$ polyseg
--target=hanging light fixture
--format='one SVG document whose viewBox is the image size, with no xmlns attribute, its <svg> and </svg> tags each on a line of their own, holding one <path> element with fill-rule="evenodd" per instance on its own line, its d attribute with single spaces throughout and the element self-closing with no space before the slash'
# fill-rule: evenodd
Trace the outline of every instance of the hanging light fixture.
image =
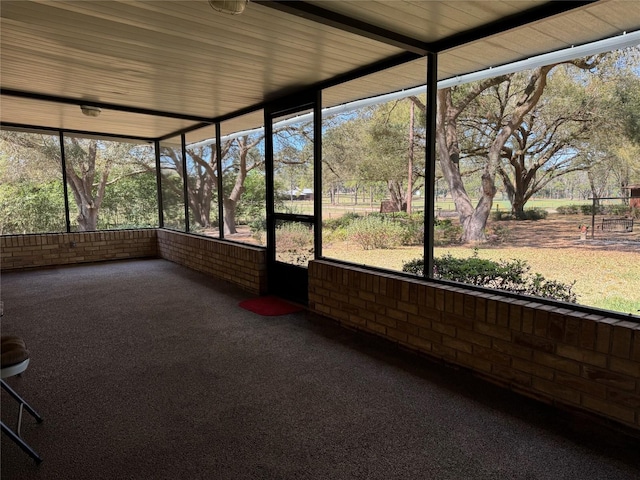
<svg viewBox="0 0 640 480">
<path fill-rule="evenodd" d="M 208 0 L 209 5 L 215 10 L 226 14 L 235 15 L 241 14 L 244 10 L 249 0 Z"/>
<path fill-rule="evenodd" d="M 101 114 L 101 110 L 99 107 L 87 105 L 81 105 L 80 107 L 83 114 L 87 116 L 93 117 L 97 117 Z"/>
</svg>

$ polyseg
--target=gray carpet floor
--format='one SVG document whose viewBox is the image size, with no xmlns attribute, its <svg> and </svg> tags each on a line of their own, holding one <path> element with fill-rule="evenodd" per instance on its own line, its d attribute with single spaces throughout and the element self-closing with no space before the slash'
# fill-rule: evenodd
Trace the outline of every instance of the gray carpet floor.
<svg viewBox="0 0 640 480">
<path fill-rule="evenodd" d="M 582 425 L 560 411 L 510 393 L 462 372 L 404 352 L 382 341 L 340 327 L 329 320 L 305 312 L 265 318 L 237 307 L 250 294 L 163 260 L 141 260 L 2 274 L 0 294 L 5 305 L 1 332 L 23 336 L 33 357 L 26 374 L 8 380 L 46 419 L 39 426 L 27 415 L 22 435 L 45 459 L 38 467 L 3 434 L 1 456 L 2 479 L 512 479 L 640 479 L 639 445 L 608 430 Z M 2 392 L 2 418 L 11 424 L 17 412 L 14 401 Z"/>
</svg>

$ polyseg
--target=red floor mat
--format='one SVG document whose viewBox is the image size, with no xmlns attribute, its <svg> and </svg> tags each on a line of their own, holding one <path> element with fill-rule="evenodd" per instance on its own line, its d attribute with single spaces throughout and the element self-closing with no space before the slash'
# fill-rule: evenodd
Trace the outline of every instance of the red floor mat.
<svg viewBox="0 0 640 480">
<path fill-rule="evenodd" d="M 303 310 L 303 307 L 296 305 L 274 296 L 263 296 L 239 302 L 239 306 L 243 308 L 263 316 L 274 316 L 283 315 L 296 312 Z"/>
</svg>

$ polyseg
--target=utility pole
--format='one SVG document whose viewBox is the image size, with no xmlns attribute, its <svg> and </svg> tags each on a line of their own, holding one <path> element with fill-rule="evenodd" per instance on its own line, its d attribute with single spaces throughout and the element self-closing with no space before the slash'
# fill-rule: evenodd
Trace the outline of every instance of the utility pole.
<svg viewBox="0 0 640 480">
<path fill-rule="evenodd" d="M 410 111 L 409 134 L 409 149 L 408 174 L 407 199 L 406 201 L 407 209 L 407 213 L 411 215 L 412 209 L 412 192 L 413 188 L 412 183 L 412 179 L 414 156 L 414 112 L 415 106 L 414 102 L 410 99 Z"/>
</svg>

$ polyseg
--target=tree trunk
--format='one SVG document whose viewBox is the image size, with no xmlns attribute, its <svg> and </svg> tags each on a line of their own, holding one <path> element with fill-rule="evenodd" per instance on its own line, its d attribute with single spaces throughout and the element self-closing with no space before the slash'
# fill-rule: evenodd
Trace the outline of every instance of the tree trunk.
<svg viewBox="0 0 640 480">
<path fill-rule="evenodd" d="M 461 239 L 462 243 L 477 243 L 486 241 L 485 229 L 486 223 L 486 218 L 489 216 L 477 211 L 472 215 L 466 218 L 463 224 L 463 233 Z"/>
<path fill-rule="evenodd" d="M 471 215 L 464 219 L 463 226 L 463 234 L 461 239 L 463 243 L 472 243 L 485 242 L 486 238 L 485 229 L 487 221 L 491 211 L 493 201 L 496 191 L 495 185 L 493 177 L 489 172 L 485 172 L 482 176 L 481 180 L 482 188 L 481 197 Z"/>
<path fill-rule="evenodd" d="M 224 234 L 233 234 L 237 233 L 235 218 L 236 212 L 236 201 L 230 198 L 225 198 L 223 206 L 224 208 Z"/>
<path fill-rule="evenodd" d="M 80 176 L 69 162 L 66 167 L 67 181 L 73 195 L 78 211 L 77 219 L 79 231 L 97 231 L 98 215 L 104 196 L 110 170 L 110 164 L 105 165 L 99 181 L 97 191 L 95 195 L 93 193 L 93 186 L 96 174 L 97 142 L 92 140 L 88 146 L 83 159 L 83 166 L 79 168 Z M 73 139 L 74 143 L 79 146 L 77 139 Z"/>
<path fill-rule="evenodd" d="M 599 194 L 598 190 L 595 184 L 595 180 L 591 170 L 587 170 L 587 175 L 589 182 L 591 190 L 593 201 L 593 207 L 595 207 L 596 213 L 600 207 Z"/>
<path fill-rule="evenodd" d="M 438 157 L 444 177 L 448 184 L 451 195 L 463 229 L 463 238 L 467 241 L 474 241 L 484 236 L 478 233 L 479 228 L 478 221 L 471 222 L 471 217 L 474 209 L 468 196 L 458 167 L 459 155 L 456 120 L 452 113 L 453 109 L 451 95 L 451 90 L 447 88 L 438 91 L 438 111 L 436 132 Z M 469 227 L 473 229 L 466 233 Z"/>
<path fill-rule="evenodd" d="M 514 173 L 515 185 L 511 180 L 504 168 L 500 167 L 498 171 L 502 179 L 502 182 L 511 206 L 511 213 L 518 219 L 524 219 L 524 206 L 526 202 L 524 196 L 527 187 L 523 185 L 519 170 L 515 167 L 515 175 Z"/>
<path fill-rule="evenodd" d="M 513 214 L 517 220 L 525 220 L 526 218 L 524 211 L 524 208 L 525 204 L 522 200 L 521 198 L 514 198 L 512 202 L 512 210 Z"/>
<path fill-rule="evenodd" d="M 235 182 L 231 192 L 228 197 L 224 198 L 223 202 L 224 218 L 224 234 L 233 234 L 237 233 L 236 222 L 236 208 L 245 190 L 244 185 L 247 175 L 247 156 L 250 148 L 247 144 L 247 137 L 243 137 L 240 150 L 239 155 L 238 171 Z"/>
<path fill-rule="evenodd" d="M 99 209 L 83 203 L 79 207 L 79 212 L 77 217 L 78 227 L 78 231 L 93 231 L 97 230 L 98 215 Z"/>
<path fill-rule="evenodd" d="M 211 207 L 210 200 L 209 198 L 209 203 L 201 205 L 197 212 L 194 212 L 194 219 L 199 223 L 202 228 L 211 228 L 210 213 Z"/>
<path fill-rule="evenodd" d="M 387 185 L 390 196 L 391 203 L 393 207 L 394 211 L 400 212 L 401 211 L 406 211 L 406 203 L 403 198 L 402 185 L 399 184 L 399 182 L 390 180 Z"/>
<path fill-rule="evenodd" d="M 195 221 L 203 228 L 207 228 L 211 227 L 210 217 L 211 209 L 211 201 L 213 189 L 212 183 L 215 182 L 215 178 L 203 178 L 200 182 L 207 182 L 208 185 L 197 186 L 193 188 L 189 187 L 188 195 L 189 207 Z"/>
</svg>

